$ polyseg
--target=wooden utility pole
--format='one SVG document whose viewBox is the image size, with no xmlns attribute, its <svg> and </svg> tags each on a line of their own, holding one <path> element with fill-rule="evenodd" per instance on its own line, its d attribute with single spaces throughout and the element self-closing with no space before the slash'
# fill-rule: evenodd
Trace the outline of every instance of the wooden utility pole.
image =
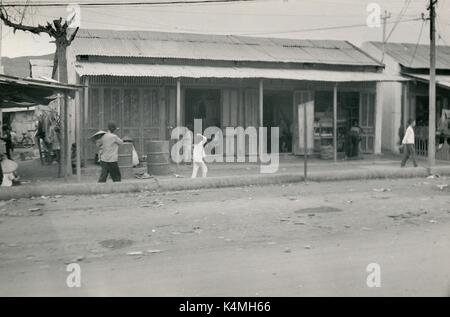
<svg viewBox="0 0 450 317">
<path fill-rule="evenodd" d="M 385 11 L 383 16 L 382 14 L 381 17 L 380 17 L 383 22 L 382 23 L 382 57 L 381 61 L 383 62 L 384 61 L 385 53 L 385 43 L 387 42 L 386 35 L 386 28 L 387 20 L 391 18 L 391 13 L 387 11 Z"/>
<path fill-rule="evenodd" d="M 3 74 L 2 57 L 2 29 L 3 23 L 0 19 L 0 74 Z"/>
<path fill-rule="evenodd" d="M 0 74 L 3 74 L 4 72 L 2 64 L 2 29 L 3 23 L 0 19 Z M 4 124 L 3 123 L 3 117 L 2 110 L 0 107 L 0 125 Z"/>
<path fill-rule="evenodd" d="M 430 69 L 429 92 L 429 132 L 428 153 L 429 169 L 435 165 L 435 157 L 436 151 L 435 147 L 436 131 L 436 56 L 435 25 L 435 19 L 436 15 L 435 10 L 435 6 L 438 1 L 436 0 L 430 0 L 430 5 L 428 9 L 430 12 Z"/>
<path fill-rule="evenodd" d="M 334 162 L 337 162 L 338 157 L 337 156 L 338 139 L 337 118 L 338 118 L 337 114 L 338 108 L 337 110 L 338 96 L 338 85 L 339 84 L 335 83 L 333 89 L 333 156 Z"/>
<path fill-rule="evenodd" d="M 304 156 L 304 181 L 307 182 L 308 176 L 308 129 L 307 110 L 307 103 L 304 103 L 303 105 L 304 121 L 304 145 L 305 149 Z"/>
</svg>

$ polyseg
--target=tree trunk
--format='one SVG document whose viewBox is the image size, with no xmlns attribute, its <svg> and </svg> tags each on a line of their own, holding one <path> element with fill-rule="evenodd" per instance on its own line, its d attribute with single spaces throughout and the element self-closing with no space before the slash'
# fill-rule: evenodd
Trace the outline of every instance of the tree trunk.
<svg viewBox="0 0 450 317">
<path fill-rule="evenodd" d="M 69 99 L 64 96 L 59 96 L 60 113 L 61 125 L 61 138 L 62 142 L 61 151 L 60 167 L 59 169 L 60 173 L 60 177 L 64 176 L 67 180 L 69 173 L 68 167 L 70 163 L 70 151 L 68 131 L 68 121 L 67 100 Z M 58 64 L 57 67 L 58 81 L 62 83 L 68 83 L 67 66 L 67 45 L 65 42 L 65 36 L 61 39 L 56 39 L 56 52 Z"/>
</svg>

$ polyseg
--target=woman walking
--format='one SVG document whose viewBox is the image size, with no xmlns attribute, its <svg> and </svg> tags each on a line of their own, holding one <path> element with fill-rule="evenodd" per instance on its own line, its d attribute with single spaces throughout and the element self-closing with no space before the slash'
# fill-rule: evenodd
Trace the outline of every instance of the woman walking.
<svg viewBox="0 0 450 317">
<path fill-rule="evenodd" d="M 402 142 L 402 146 L 404 147 L 404 157 L 401 164 L 401 167 L 405 167 L 406 164 L 410 157 L 412 161 L 415 168 L 416 167 L 418 166 L 416 161 L 415 154 L 415 137 L 414 128 L 416 124 L 415 120 L 409 118 L 408 123 L 408 127 Z"/>
</svg>

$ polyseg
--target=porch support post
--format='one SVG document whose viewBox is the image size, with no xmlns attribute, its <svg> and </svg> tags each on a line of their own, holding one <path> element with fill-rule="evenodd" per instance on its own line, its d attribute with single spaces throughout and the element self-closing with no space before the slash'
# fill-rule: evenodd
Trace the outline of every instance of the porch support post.
<svg viewBox="0 0 450 317">
<path fill-rule="evenodd" d="M 179 78 L 178 77 L 177 81 L 176 106 L 176 121 L 177 127 L 181 127 L 182 123 L 181 125 L 181 79 Z"/>
<path fill-rule="evenodd" d="M 81 182 L 81 105 L 80 92 L 78 91 L 76 92 L 75 105 L 75 130 L 76 136 L 75 134 L 76 139 L 75 144 L 76 142 L 76 168 L 77 178 L 78 182 Z"/>
<path fill-rule="evenodd" d="M 64 162 L 65 164 L 63 168 L 65 180 L 67 181 L 70 174 L 71 168 L 71 150 L 69 134 L 69 110 L 68 112 L 69 104 L 69 97 L 67 91 L 64 95 L 64 105 L 63 103 L 64 111 L 64 118 L 63 116 L 64 123 L 64 141 L 63 145 L 65 150 L 65 160 Z"/>
<path fill-rule="evenodd" d="M 334 84 L 333 99 L 333 149 L 334 161 L 337 162 L 337 103 L 338 97 L 337 88 L 338 84 L 336 83 Z"/>
<path fill-rule="evenodd" d="M 403 119 L 402 124 L 405 131 L 407 127 L 407 122 L 410 117 L 411 102 L 410 101 L 410 86 L 409 82 L 405 82 L 404 84 L 403 82 L 404 90 L 404 95 Z"/>
<path fill-rule="evenodd" d="M 89 77 L 85 77 L 84 83 L 83 96 L 84 100 L 83 104 L 84 108 L 83 112 L 84 118 L 83 123 L 83 127 L 86 128 L 88 127 L 89 101 Z M 86 137 L 85 137 L 83 141 L 83 148 L 84 146 L 83 155 L 84 165 L 87 166 L 87 162 L 88 142 L 89 142 Z"/>
<path fill-rule="evenodd" d="M 263 79 L 260 79 L 259 86 L 259 121 L 260 127 L 263 127 L 263 113 L 264 95 L 264 84 Z"/>
<path fill-rule="evenodd" d="M 58 97 L 58 103 L 60 119 L 60 148 L 61 146 L 60 154 L 60 158 L 58 168 L 58 177 L 62 178 L 67 176 L 66 175 L 65 171 L 66 161 L 66 149 L 65 136 L 66 132 L 65 111 L 65 97 L 66 96 L 59 92 Z"/>
<path fill-rule="evenodd" d="M 375 113 L 375 123 L 374 154 L 381 154 L 382 152 L 382 123 L 383 101 L 383 83 L 381 82 L 377 82 L 376 85 L 376 95 L 375 100 L 376 98 Z"/>
</svg>

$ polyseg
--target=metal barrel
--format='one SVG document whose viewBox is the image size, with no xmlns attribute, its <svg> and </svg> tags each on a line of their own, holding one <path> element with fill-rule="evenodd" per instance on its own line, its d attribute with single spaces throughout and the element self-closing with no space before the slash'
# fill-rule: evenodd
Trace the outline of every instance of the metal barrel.
<svg viewBox="0 0 450 317">
<path fill-rule="evenodd" d="M 166 175 L 170 173 L 169 148 L 169 141 L 149 141 L 147 144 L 148 153 L 147 154 L 147 164 L 148 174 L 153 175 Z"/>
<path fill-rule="evenodd" d="M 118 163 L 121 173 L 122 178 L 125 179 L 133 178 L 133 163 L 132 159 L 133 149 L 133 144 L 131 143 L 125 143 L 119 146 L 118 157 Z"/>
</svg>

